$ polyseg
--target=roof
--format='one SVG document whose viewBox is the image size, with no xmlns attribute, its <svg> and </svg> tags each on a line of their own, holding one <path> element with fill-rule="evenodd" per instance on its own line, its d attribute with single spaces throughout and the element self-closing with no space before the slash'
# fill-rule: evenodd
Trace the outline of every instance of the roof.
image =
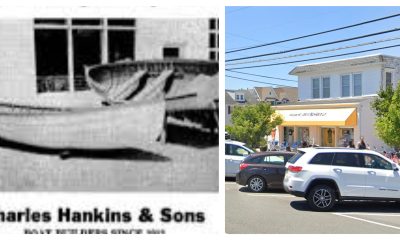
<svg viewBox="0 0 400 240">
<path fill-rule="evenodd" d="M 297 75 L 309 72 L 324 70 L 329 70 L 335 68 L 341 68 L 353 66 L 367 65 L 376 64 L 380 64 L 384 63 L 390 59 L 400 59 L 400 58 L 393 56 L 381 54 L 373 54 L 375 55 L 370 55 L 350 58 L 330 61 L 315 63 L 297 66 L 288 73 L 291 75 Z"/>
<path fill-rule="evenodd" d="M 363 150 L 359 149 L 352 148 L 338 147 L 313 147 L 309 148 L 298 148 L 298 151 L 307 152 L 325 152 L 329 153 L 340 152 L 350 152 L 363 153 L 376 154 L 380 154 L 377 152 L 372 150 L 364 149 Z"/>
<path fill-rule="evenodd" d="M 281 100 L 285 98 L 289 100 L 291 102 L 297 102 L 298 100 L 298 88 L 296 87 L 279 87 L 274 89 L 278 96 L 279 100 Z"/>
<path fill-rule="evenodd" d="M 235 104 L 255 104 L 259 102 L 258 99 L 258 97 L 256 91 L 253 89 L 240 89 L 238 90 L 225 90 L 225 97 L 226 103 L 225 101 L 226 106 L 228 104 L 232 105 Z M 238 93 L 243 93 L 245 101 L 243 102 L 239 102 L 235 100 L 235 94 Z"/>
<path fill-rule="evenodd" d="M 235 101 L 227 91 L 225 91 L 225 104 L 228 105 L 226 104 L 232 105 L 236 103 Z"/>
<path fill-rule="evenodd" d="M 263 152 L 259 152 L 253 153 L 250 155 L 255 157 L 258 156 L 262 156 L 279 155 L 295 155 L 296 152 L 282 151 L 265 151 Z"/>
</svg>

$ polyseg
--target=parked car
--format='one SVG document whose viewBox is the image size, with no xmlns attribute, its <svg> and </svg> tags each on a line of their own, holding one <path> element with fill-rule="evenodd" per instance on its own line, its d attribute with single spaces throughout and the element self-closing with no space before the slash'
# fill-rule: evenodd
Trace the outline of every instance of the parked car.
<svg viewBox="0 0 400 240">
<path fill-rule="evenodd" d="M 252 154 L 244 159 L 240 166 L 240 171 L 236 175 L 236 180 L 237 184 L 245 186 L 247 185 L 249 189 L 253 192 L 261 192 L 267 189 L 283 189 L 283 181 L 285 173 L 285 165 L 288 160 L 296 153 L 292 152 L 282 152 L 272 151 L 270 152 L 264 152 Z"/>
<path fill-rule="evenodd" d="M 306 198 L 311 208 L 316 211 L 328 211 L 332 209 L 338 201 L 351 200 L 359 200 L 400 201 L 400 183 L 399 166 L 377 152 L 369 150 L 361 150 L 341 148 L 305 148 L 299 150 L 297 154 L 289 160 L 286 166 L 287 169 L 284 180 L 284 186 L 285 190 L 294 195 Z"/>
<path fill-rule="evenodd" d="M 238 141 L 226 140 L 225 143 L 225 177 L 235 177 L 237 172 L 239 171 L 239 166 L 243 159 L 255 151 L 245 146 L 245 143 L 239 142 Z"/>
</svg>

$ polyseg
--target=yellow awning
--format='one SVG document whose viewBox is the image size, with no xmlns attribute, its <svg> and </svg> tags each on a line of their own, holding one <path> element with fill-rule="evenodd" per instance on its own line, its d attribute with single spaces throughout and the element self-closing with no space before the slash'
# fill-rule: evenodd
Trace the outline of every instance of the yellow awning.
<svg viewBox="0 0 400 240">
<path fill-rule="evenodd" d="M 357 126 L 357 115 L 356 108 L 336 108 L 334 109 L 316 109 L 282 110 L 276 110 L 282 117 L 284 121 L 281 125 L 284 126 Z"/>
</svg>

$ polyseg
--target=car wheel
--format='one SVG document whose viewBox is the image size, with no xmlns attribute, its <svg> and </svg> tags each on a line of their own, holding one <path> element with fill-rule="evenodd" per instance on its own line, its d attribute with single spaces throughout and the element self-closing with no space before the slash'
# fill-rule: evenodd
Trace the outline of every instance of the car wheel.
<svg viewBox="0 0 400 240">
<path fill-rule="evenodd" d="M 254 176 L 249 179 L 248 184 L 249 189 L 253 192 L 261 192 L 265 190 L 266 188 L 266 183 L 264 179 L 262 177 L 258 176 Z"/>
<path fill-rule="evenodd" d="M 309 206 L 315 211 L 327 211 L 331 210 L 334 206 L 336 201 L 336 194 L 335 190 L 328 186 L 324 185 L 320 185 L 313 187 L 309 194 L 307 198 Z"/>
</svg>

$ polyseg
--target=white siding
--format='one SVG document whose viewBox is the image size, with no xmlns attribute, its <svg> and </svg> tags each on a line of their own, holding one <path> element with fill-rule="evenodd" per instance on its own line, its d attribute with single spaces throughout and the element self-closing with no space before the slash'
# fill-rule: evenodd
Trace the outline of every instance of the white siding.
<svg viewBox="0 0 400 240">
<path fill-rule="evenodd" d="M 0 23 L 0 99 L 30 99 L 36 95 L 36 85 L 34 51 L 34 38 L 33 23 L 31 19 L 20 19 L 16 20 L 2 19 Z"/>
<path fill-rule="evenodd" d="M 208 18 L 202 19 L 137 19 L 137 27 L 135 48 L 137 60 L 150 59 L 163 59 L 163 47 L 180 47 L 180 58 L 191 59 L 208 59 L 209 55 L 208 48 L 209 41 L 208 26 Z"/>
<path fill-rule="evenodd" d="M 380 89 L 382 76 L 382 71 L 380 66 L 375 65 L 367 68 L 348 68 L 344 70 L 335 70 L 331 72 L 312 73 L 308 73 L 303 75 L 299 75 L 299 81 L 298 79 L 299 87 L 299 97 L 301 101 L 305 100 L 312 99 L 312 78 L 325 76 L 330 77 L 330 87 L 331 85 L 330 94 L 331 98 L 337 98 L 341 97 L 341 81 L 340 76 L 345 74 L 362 73 L 362 95 L 369 95 L 377 93 Z M 353 82 L 351 76 L 350 97 L 353 96 Z M 320 96 L 322 96 L 322 81 L 320 81 L 321 85 L 321 92 Z"/>
</svg>

